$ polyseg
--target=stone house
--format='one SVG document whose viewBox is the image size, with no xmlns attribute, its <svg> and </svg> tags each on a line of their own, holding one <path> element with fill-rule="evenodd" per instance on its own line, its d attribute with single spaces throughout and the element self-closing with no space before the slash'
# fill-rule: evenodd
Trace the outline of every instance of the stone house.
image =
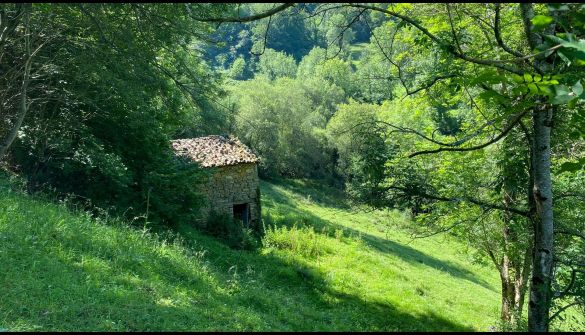
<svg viewBox="0 0 585 335">
<path fill-rule="evenodd" d="M 207 206 L 202 207 L 202 221 L 205 221 L 212 210 L 218 213 L 232 216 L 236 219 L 242 220 L 244 226 L 256 228 L 260 220 L 260 193 L 257 166 L 258 158 L 252 151 L 235 137 L 224 135 L 213 135 L 196 138 L 175 140 L 171 142 L 175 155 L 187 157 L 198 163 L 205 169 L 209 171 L 208 180 L 202 186 L 202 191 L 207 199 Z"/>
</svg>

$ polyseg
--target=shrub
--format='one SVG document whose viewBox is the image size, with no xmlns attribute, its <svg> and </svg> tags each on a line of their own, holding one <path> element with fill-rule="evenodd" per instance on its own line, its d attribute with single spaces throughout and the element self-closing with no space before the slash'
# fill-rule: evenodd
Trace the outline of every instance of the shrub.
<svg viewBox="0 0 585 335">
<path fill-rule="evenodd" d="M 253 250 L 258 246 L 258 241 L 251 229 L 244 227 L 242 222 L 239 220 L 234 220 L 234 218 L 225 213 L 219 213 L 215 211 L 211 211 L 208 218 L 205 230 L 208 234 L 221 239 L 225 241 L 230 247 L 238 249 Z"/>
<path fill-rule="evenodd" d="M 289 250 L 297 254 L 307 257 L 315 257 L 327 253 L 331 251 L 326 244 L 326 236 L 316 233 L 312 227 L 303 227 L 299 228 L 296 224 L 289 228 L 285 226 L 277 227 L 271 226 L 265 227 L 265 234 L 263 240 L 263 245 L 267 247 L 271 247 L 279 249 Z"/>
</svg>

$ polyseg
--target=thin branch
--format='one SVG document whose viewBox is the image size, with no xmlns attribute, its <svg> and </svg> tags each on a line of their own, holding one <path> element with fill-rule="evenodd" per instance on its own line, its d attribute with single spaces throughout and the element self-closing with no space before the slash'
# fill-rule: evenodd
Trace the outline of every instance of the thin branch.
<svg viewBox="0 0 585 335">
<path fill-rule="evenodd" d="M 459 40 L 457 36 L 453 22 L 449 3 L 445 3 L 446 8 L 448 13 L 449 23 L 451 28 L 451 32 L 452 34 L 459 53 L 463 53 Z"/>
<path fill-rule="evenodd" d="M 563 312 L 567 309 L 573 306 L 575 306 L 581 304 L 579 301 L 575 301 L 561 308 L 554 314 L 550 317 L 548 321 L 549 323 L 551 322 Z"/>
<path fill-rule="evenodd" d="M 529 217 L 530 212 L 515 208 L 504 206 L 488 203 L 482 201 L 471 197 L 463 196 L 464 197 L 451 198 L 440 196 L 427 194 L 419 191 L 415 191 L 415 193 L 410 193 L 411 195 L 433 200 L 449 202 L 467 202 L 472 203 L 479 206 L 483 208 L 487 208 L 508 211 L 520 215 L 524 217 Z M 404 187 L 396 186 L 389 186 L 385 189 L 389 190 L 393 189 L 401 191 L 409 194 L 412 190 Z"/>
<path fill-rule="evenodd" d="M 431 88 L 435 83 L 441 80 L 452 78 L 457 76 L 456 74 L 452 74 L 440 76 L 434 78 L 426 84 L 412 91 L 410 91 L 403 78 L 402 72 L 402 68 L 388 55 L 380 43 L 377 37 L 371 28 L 368 22 L 366 20 L 366 24 L 375 42 L 385 58 L 398 70 L 398 78 L 404 88 L 406 92 L 405 96 L 401 99 L 407 98 L 406 97 L 417 93 L 423 90 Z M 391 40 L 393 46 L 394 38 L 399 30 L 398 26 L 395 30 Z"/>
<path fill-rule="evenodd" d="M 562 229 L 558 230 L 554 230 L 554 233 L 562 234 L 567 235 L 578 237 L 584 240 L 585 240 L 585 234 L 581 233 L 577 231 Z"/>
<path fill-rule="evenodd" d="M 451 78 L 457 77 L 457 75 L 455 74 L 450 74 L 448 75 L 438 76 L 432 79 L 431 81 L 424 85 L 414 90 L 409 92 L 407 88 L 407 90 L 406 95 L 401 99 L 403 99 L 407 96 L 412 95 L 419 92 L 420 91 L 425 90 L 430 88 L 438 81 Z"/>
<path fill-rule="evenodd" d="M 432 232 L 429 233 L 425 235 L 411 235 L 412 240 L 421 238 L 425 238 L 433 236 L 438 234 L 447 232 L 460 225 L 464 223 L 474 222 L 472 223 L 474 224 L 483 219 L 490 210 L 483 210 L 481 215 L 480 215 L 473 220 L 470 219 L 460 220 L 449 226 L 445 228 Z"/>
<path fill-rule="evenodd" d="M 391 11 L 378 7 L 369 5 L 357 4 L 350 4 L 346 6 L 360 8 L 364 8 L 384 13 L 401 19 L 412 25 L 449 53 L 456 57 L 469 62 L 499 68 L 508 72 L 522 75 L 525 73 L 518 69 L 503 65 L 496 61 L 492 60 L 474 58 L 462 53 L 458 52 L 453 45 L 447 43 L 433 34 L 414 19 L 410 17 Z"/>
<path fill-rule="evenodd" d="M 569 283 L 566 288 L 562 291 L 558 293 L 559 294 L 554 297 L 557 298 L 561 298 L 569 294 L 575 283 L 576 278 L 576 274 L 582 271 L 577 270 L 573 268 L 571 272 L 571 279 Z"/>
<path fill-rule="evenodd" d="M 581 198 L 585 200 L 585 194 L 573 193 L 562 193 L 564 194 L 560 194 L 554 197 L 556 201 L 561 199 L 574 197 L 579 198 Z"/>
<path fill-rule="evenodd" d="M 203 22 L 212 22 L 219 23 L 232 22 L 236 22 L 240 23 L 249 22 L 269 17 L 286 9 L 295 5 L 295 3 L 286 3 L 272 9 L 262 13 L 245 17 L 235 17 L 213 18 L 199 18 L 193 17 L 195 20 Z"/>
<path fill-rule="evenodd" d="M 516 126 L 516 125 L 522 118 L 522 117 L 526 115 L 527 111 L 523 111 L 514 117 L 508 126 L 496 137 L 489 141 L 482 144 L 470 147 L 463 148 L 443 147 L 432 150 L 426 150 L 413 153 L 408 156 L 410 158 L 420 155 L 427 154 L 436 153 L 446 151 L 462 152 L 467 151 L 471 151 L 481 149 L 499 141 L 501 139 L 506 136 L 507 133 Z"/>
<path fill-rule="evenodd" d="M 335 55 L 327 59 L 332 59 L 336 57 L 340 54 L 343 49 L 343 35 L 344 37 L 346 31 L 356 22 L 365 11 L 365 9 L 362 9 L 348 24 L 344 25 L 342 30 L 341 31 L 333 41 L 329 44 L 327 48 L 331 45 L 337 40 L 339 44 L 339 48 Z"/>
<path fill-rule="evenodd" d="M 496 2 L 495 7 L 494 32 L 494 34 L 498 45 L 507 52 L 517 57 L 523 58 L 524 56 L 523 54 L 510 48 L 510 47 L 505 44 L 501 37 L 500 24 L 501 19 L 500 18 L 500 4 Z"/>
<path fill-rule="evenodd" d="M 264 54 L 266 49 L 267 44 L 268 34 L 270 27 L 272 19 L 272 16 L 270 16 L 267 23 L 266 29 L 264 35 L 263 48 L 261 52 L 259 53 L 255 53 L 252 51 L 250 51 L 251 54 L 256 56 L 260 56 Z"/>
</svg>

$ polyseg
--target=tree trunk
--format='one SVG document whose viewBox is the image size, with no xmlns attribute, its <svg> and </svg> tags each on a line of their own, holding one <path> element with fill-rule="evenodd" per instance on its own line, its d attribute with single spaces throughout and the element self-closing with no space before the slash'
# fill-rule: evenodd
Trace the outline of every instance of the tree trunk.
<svg viewBox="0 0 585 335">
<path fill-rule="evenodd" d="M 541 100 L 536 100 L 537 104 L 533 111 L 533 134 L 531 170 L 533 181 L 531 200 L 534 207 L 532 213 L 532 219 L 534 234 L 534 242 L 532 256 L 533 267 L 531 280 L 528 314 L 528 327 L 530 332 L 545 332 L 549 330 L 549 313 L 552 296 L 551 288 L 553 260 L 553 207 L 551 171 L 551 137 L 552 119 L 555 108 Z M 530 48 L 534 49 L 542 43 L 542 36 L 536 32 L 531 21 L 535 17 L 532 3 L 522 3 L 520 7 L 526 36 Z M 550 73 L 554 66 L 546 60 L 536 60 L 535 65 L 543 73 Z M 544 34 L 553 34 L 556 26 L 554 22 L 545 29 Z M 550 13 L 552 17 L 556 17 L 556 13 Z"/>
<path fill-rule="evenodd" d="M 509 275 L 510 267 L 509 260 L 506 254 L 504 254 L 500 273 L 502 290 L 501 313 L 501 319 L 504 324 L 512 324 L 514 320 L 513 321 L 514 307 L 514 283 L 510 279 L 510 273 Z"/>
<path fill-rule="evenodd" d="M 553 212 L 551 170 L 551 134 L 553 107 L 542 104 L 533 110 L 533 125 L 534 129 L 533 144 L 533 159 L 534 183 L 532 192 L 536 208 L 533 219 L 534 227 L 533 266 L 531 281 L 528 315 L 529 331 L 540 332 L 549 331 L 549 312 L 551 300 L 551 287 L 553 256 Z"/>
<path fill-rule="evenodd" d="M 9 133 L 5 136 L 0 145 L 0 161 L 8 150 L 12 144 L 17 135 L 18 131 L 21 126 L 25 116 L 27 112 L 27 93 L 28 79 L 28 75 L 25 74 L 25 80 L 26 84 L 24 84 L 20 94 L 20 101 L 18 107 L 17 117 L 10 129 Z"/>
<path fill-rule="evenodd" d="M 32 55 L 31 50 L 30 25 L 30 11 L 32 7 L 30 4 L 25 6 L 24 13 L 24 22 L 25 34 L 24 38 L 25 46 L 25 62 L 23 72 L 23 78 L 21 87 L 19 100 L 16 111 L 16 117 L 7 135 L 5 135 L 0 144 L 0 160 L 3 158 L 15 139 L 22 124 L 28 109 L 28 98 L 27 96 L 30 79 L 30 73 L 33 53 Z"/>
<path fill-rule="evenodd" d="M 522 268 L 516 272 L 515 285 L 514 309 L 517 313 L 516 317 L 519 321 L 522 315 L 526 292 L 528 279 L 530 274 L 531 268 L 531 262 L 532 248 L 527 246 L 524 256 L 522 260 L 523 264 Z"/>
<path fill-rule="evenodd" d="M 527 287 L 528 276 L 530 272 L 531 258 L 532 248 L 527 247 L 525 252 L 521 255 L 513 254 L 508 250 L 504 250 L 500 268 L 499 267 L 502 288 L 501 317 L 503 324 L 510 326 L 515 330 L 518 326 L 518 322 L 521 318 L 524 304 Z M 509 230 L 506 225 L 504 233 L 505 238 L 504 243 L 508 245 L 513 242 L 508 240 L 509 236 Z M 517 240 L 512 243 L 521 243 Z"/>
</svg>

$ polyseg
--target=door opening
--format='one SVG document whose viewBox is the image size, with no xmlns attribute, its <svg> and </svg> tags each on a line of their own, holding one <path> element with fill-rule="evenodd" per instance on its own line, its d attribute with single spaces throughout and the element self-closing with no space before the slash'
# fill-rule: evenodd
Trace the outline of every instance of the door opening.
<svg viewBox="0 0 585 335">
<path fill-rule="evenodd" d="M 234 219 L 239 220 L 241 220 L 244 226 L 247 227 L 249 226 L 250 218 L 250 216 L 249 203 L 245 203 L 243 204 L 234 204 L 233 207 L 233 213 Z"/>
</svg>

